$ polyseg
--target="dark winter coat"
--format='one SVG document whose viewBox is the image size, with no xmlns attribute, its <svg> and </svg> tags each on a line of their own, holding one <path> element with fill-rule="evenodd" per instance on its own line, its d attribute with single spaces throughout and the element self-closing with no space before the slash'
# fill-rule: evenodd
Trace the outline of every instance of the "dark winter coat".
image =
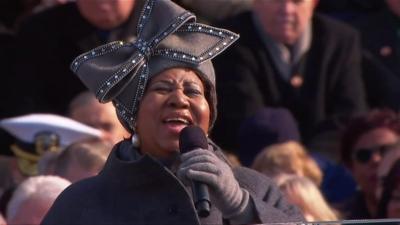
<svg viewBox="0 0 400 225">
<path fill-rule="evenodd" d="M 237 149 L 237 131 L 243 119 L 254 114 L 258 110 L 264 107 L 285 107 L 290 110 L 298 122 L 303 141 L 307 143 L 312 142 L 316 136 L 331 132 L 337 132 L 343 121 L 353 113 L 364 111 L 366 107 L 364 88 L 361 76 L 361 52 L 359 36 L 355 30 L 348 26 L 319 15 L 314 15 L 312 22 L 312 40 L 310 48 L 303 59 L 303 64 L 297 74 L 302 77 L 303 83 L 300 87 L 294 87 L 288 82 L 284 81 L 273 61 L 271 56 L 253 20 L 251 12 L 246 12 L 221 25 L 241 35 L 239 41 L 213 62 L 216 70 L 218 101 L 218 110 L 219 116 L 213 132 L 213 139 L 224 149 Z M 331 142 L 336 143 L 337 139 Z"/>
<path fill-rule="evenodd" d="M 95 225 L 125 224 L 224 224 L 220 211 L 212 206 L 210 216 L 204 219 L 199 219 L 192 201 L 190 189 L 177 179 L 173 172 L 157 160 L 147 155 L 141 157 L 128 141 L 123 141 L 114 148 L 106 163 L 104 168 L 99 175 L 71 185 L 57 199 L 43 221 L 43 225 L 97 224 Z M 254 203 L 260 221 L 264 223 L 273 222 L 302 221 L 302 217 L 298 210 L 287 203 L 279 191 L 268 178 L 252 170 L 243 168 L 233 168 L 235 176 L 242 188 L 248 190 Z M 215 150 L 217 155 L 222 156 L 221 151 Z"/>
<path fill-rule="evenodd" d="M 364 77 L 368 102 L 371 107 L 378 108 L 388 107 L 394 110 L 400 110 L 400 38 L 399 34 L 400 24 L 400 17 L 395 15 L 387 9 L 385 9 L 378 13 L 371 15 L 356 22 L 355 26 L 360 30 L 362 43 L 364 51 L 363 64 L 363 77 Z"/>
<path fill-rule="evenodd" d="M 27 18 L 21 26 L 17 36 L 17 59 L 16 75 L 18 80 L 22 80 L 18 98 L 21 106 L 20 113 L 23 114 L 33 112 L 47 112 L 61 114 L 67 113 L 68 106 L 71 100 L 83 91 L 88 90 L 76 75 L 70 70 L 70 65 L 75 58 L 85 52 L 106 43 L 117 40 L 129 40 L 136 35 L 136 16 L 133 12 L 127 22 L 119 27 L 109 31 L 102 30 L 89 23 L 79 12 L 76 2 L 73 2 L 55 7 L 33 15 Z M 141 6 L 135 6 L 135 10 L 141 9 Z"/>
</svg>

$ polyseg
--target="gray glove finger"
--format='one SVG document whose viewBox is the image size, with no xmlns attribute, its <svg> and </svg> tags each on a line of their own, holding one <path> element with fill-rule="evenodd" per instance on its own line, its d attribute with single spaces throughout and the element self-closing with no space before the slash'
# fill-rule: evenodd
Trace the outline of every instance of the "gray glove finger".
<svg viewBox="0 0 400 225">
<path fill-rule="evenodd" d="M 181 162 L 180 167 L 189 167 L 194 164 L 201 163 L 206 163 L 215 164 L 215 158 L 211 157 L 213 156 L 205 155 L 200 155 L 190 158 L 186 159 L 186 160 Z"/>
<path fill-rule="evenodd" d="M 218 176 L 212 173 L 207 172 L 188 169 L 186 175 L 189 179 L 205 183 L 206 184 L 211 188 L 216 189 L 214 188 L 218 188 Z"/>
<path fill-rule="evenodd" d="M 181 167 L 181 169 L 186 170 L 186 169 L 190 169 L 195 171 L 199 171 L 206 172 L 212 174 L 214 174 L 218 176 L 220 173 L 220 169 L 212 163 L 208 162 L 200 162 L 192 164 L 191 164 L 186 167 Z"/>
<path fill-rule="evenodd" d="M 219 174 L 220 171 L 219 170 L 214 164 L 210 163 L 199 162 L 197 163 L 191 164 L 187 166 L 183 167 L 184 166 L 179 167 L 177 173 L 178 178 L 182 179 L 183 180 L 188 178 L 187 175 L 188 170 L 191 169 L 193 170 L 207 172 L 211 174 Z"/>
<path fill-rule="evenodd" d="M 224 218 L 232 218 L 243 213 L 249 204 L 248 192 L 247 194 L 241 188 L 234 175 L 232 170 L 228 164 L 216 156 L 212 151 L 200 148 L 181 155 L 181 164 L 178 170 L 178 175 L 184 179 L 195 180 L 207 184 L 210 188 L 210 192 L 211 198 L 216 207 L 220 210 Z"/>
<path fill-rule="evenodd" d="M 181 161 L 185 161 L 191 158 L 199 156 L 209 156 L 211 157 L 215 155 L 214 153 L 210 151 L 205 149 L 198 148 L 196 149 L 191 151 L 183 154 L 180 157 Z"/>
</svg>

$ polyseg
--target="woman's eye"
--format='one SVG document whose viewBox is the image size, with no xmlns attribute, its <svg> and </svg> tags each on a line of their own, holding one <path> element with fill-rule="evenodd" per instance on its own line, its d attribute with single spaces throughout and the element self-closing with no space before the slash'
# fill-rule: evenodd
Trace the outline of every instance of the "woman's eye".
<svg viewBox="0 0 400 225">
<path fill-rule="evenodd" d="M 199 90 L 195 88 L 188 88 L 185 90 L 185 94 L 189 96 L 197 96 L 202 95 L 202 92 Z"/>
<path fill-rule="evenodd" d="M 154 91 L 162 93 L 166 93 L 171 91 L 171 88 L 167 86 L 155 86 L 151 89 Z"/>
</svg>

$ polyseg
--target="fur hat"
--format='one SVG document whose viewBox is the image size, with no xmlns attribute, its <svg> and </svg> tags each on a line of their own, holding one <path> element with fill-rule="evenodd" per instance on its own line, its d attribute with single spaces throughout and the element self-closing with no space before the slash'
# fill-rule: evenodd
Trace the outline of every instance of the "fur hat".
<svg viewBox="0 0 400 225">
<path fill-rule="evenodd" d="M 94 93 L 101 103 L 112 101 L 116 108 L 117 114 L 123 126 L 133 133 L 137 115 L 139 103 L 145 91 L 148 80 L 163 71 L 170 68 L 181 67 L 193 69 L 203 81 L 208 91 L 206 98 L 210 106 L 211 114 L 211 128 L 216 118 L 216 105 L 215 74 L 211 59 L 223 51 L 231 44 L 238 39 L 238 35 L 229 31 L 197 23 L 194 15 L 169 0 L 147 0 L 138 20 L 136 39 L 131 42 L 116 41 L 96 48 L 77 57 L 71 64 L 71 68 L 88 88 Z"/>
</svg>

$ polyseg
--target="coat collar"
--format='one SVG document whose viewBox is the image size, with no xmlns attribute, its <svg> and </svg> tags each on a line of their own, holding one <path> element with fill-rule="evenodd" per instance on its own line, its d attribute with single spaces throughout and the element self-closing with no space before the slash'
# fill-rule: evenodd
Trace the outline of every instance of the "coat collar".
<svg viewBox="0 0 400 225">
<path fill-rule="evenodd" d="M 173 174 L 179 162 L 177 158 L 175 162 L 163 162 L 149 155 L 145 154 L 143 155 L 139 153 L 139 150 L 134 147 L 129 140 L 125 140 L 115 145 L 108 158 L 103 169 L 99 174 L 100 178 L 108 180 L 113 183 L 118 183 L 118 185 L 133 186 L 139 186 L 162 182 L 179 182 L 183 188 L 185 185 Z M 214 152 L 217 156 L 229 165 L 229 162 L 217 146 L 209 139 L 209 149 Z M 171 166 L 171 169 L 167 168 Z"/>
<path fill-rule="evenodd" d="M 113 183 L 118 183 L 119 185 L 134 186 L 139 186 L 162 182 L 170 182 L 172 181 L 181 183 L 163 163 L 156 159 L 148 155 L 141 155 L 132 145 L 129 141 L 125 140 L 117 144 L 113 149 L 103 169 L 98 176 L 105 178 Z"/>
</svg>

